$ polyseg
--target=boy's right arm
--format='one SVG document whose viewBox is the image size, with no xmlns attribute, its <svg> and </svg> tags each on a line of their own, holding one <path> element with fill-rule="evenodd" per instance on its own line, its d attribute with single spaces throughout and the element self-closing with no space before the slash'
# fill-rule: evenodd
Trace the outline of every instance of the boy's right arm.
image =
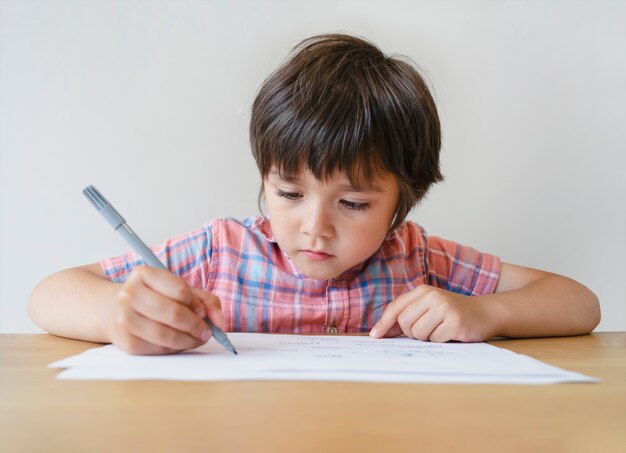
<svg viewBox="0 0 626 453">
<path fill-rule="evenodd" d="M 168 354 L 200 346 L 208 341 L 211 331 L 203 320 L 205 314 L 220 328 L 225 329 L 225 321 L 221 312 L 218 297 L 199 289 L 188 286 L 183 279 L 164 270 L 150 268 L 143 266 L 135 268 L 124 284 L 110 282 L 104 276 L 98 262 L 80 267 L 63 270 L 44 279 L 34 288 L 28 303 L 28 314 L 37 325 L 55 335 L 83 340 L 105 343 L 113 343 L 125 351 L 135 354 Z"/>
</svg>

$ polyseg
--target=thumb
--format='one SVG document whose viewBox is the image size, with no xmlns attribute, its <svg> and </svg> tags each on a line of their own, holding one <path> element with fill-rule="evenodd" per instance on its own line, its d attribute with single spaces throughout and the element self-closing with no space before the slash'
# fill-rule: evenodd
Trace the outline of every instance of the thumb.
<svg viewBox="0 0 626 453">
<path fill-rule="evenodd" d="M 200 303 L 204 307 L 206 315 L 212 322 L 222 330 L 226 330 L 227 324 L 223 313 L 221 309 L 221 301 L 217 296 L 213 294 L 191 286 L 191 290 L 193 294 Z"/>
</svg>

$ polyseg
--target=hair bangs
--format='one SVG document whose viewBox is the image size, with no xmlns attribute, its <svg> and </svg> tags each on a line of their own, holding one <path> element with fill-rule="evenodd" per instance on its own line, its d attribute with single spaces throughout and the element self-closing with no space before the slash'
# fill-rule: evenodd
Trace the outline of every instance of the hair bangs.
<svg viewBox="0 0 626 453">
<path fill-rule="evenodd" d="M 295 176 L 304 169 L 309 170 L 319 181 L 327 180 L 337 172 L 345 173 L 355 188 L 370 188 L 375 177 L 385 171 L 380 153 L 372 138 L 371 124 L 367 124 L 363 119 L 367 116 L 355 114 L 350 119 L 341 111 L 329 111 L 320 114 L 305 108 L 299 111 L 287 113 L 291 119 L 290 127 L 281 127 L 274 131 L 267 131 L 273 138 L 273 144 L 265 149 L 261 171 L 264 178 L 273 167 L 281 175 Z"/>
</svg>

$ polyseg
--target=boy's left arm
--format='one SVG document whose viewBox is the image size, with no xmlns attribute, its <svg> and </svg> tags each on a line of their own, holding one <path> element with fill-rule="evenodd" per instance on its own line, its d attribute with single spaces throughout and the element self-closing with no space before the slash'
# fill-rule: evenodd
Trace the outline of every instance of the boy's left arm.
<svg viewBox="0 0 626 453">
<path fill-rule="evenodd" d="M 407 337 L 436 342 L 457 341 L 468 342 L 483 341 L 497 336 L 510 337 L 535 337 L 575 335 L 590 333 L 600 322 L 600 309 L 597 296 L 582 284 L 563 276 L 502 262 L 499 280 L 494 294 L 479 296 L 467 296 L 426 285 L 421 285 L 391 302 L 370 333 L 375 338 L 398 336 L 404 333 Z"/>
</svg>

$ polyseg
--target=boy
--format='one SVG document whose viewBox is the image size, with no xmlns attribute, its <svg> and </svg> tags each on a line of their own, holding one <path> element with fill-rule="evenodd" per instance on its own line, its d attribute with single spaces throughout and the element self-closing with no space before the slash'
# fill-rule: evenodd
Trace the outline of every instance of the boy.
<svg viewBox="0 0 626 453">
<path fill-rule="evenodd" d="M 199 346 L 210 338 L 210 331 L 202 320 L 204 314 L 225 331 L 296 332 L 369 332 L 373 338 L 402 335 L 427 341 L 484 341 L 496 336 L 517 337 L 572 335 L 591 332 L 601 319 L 597 297 L 583 285 L 562 276 L 501 262 L 499 258 L 425 233 L 420 226 L 404 218 L 442 176 L 439 169 L 440 125 L 434 101 L 418 72 L 406 62 L 385 55 L 370 42 L 348 35 L 321 35 L 302 41 L 289 58 L 264 82 L 253 104 L 250 131 L 251 147 L 263 181 L 259 201 L 265 200 L 269 216 L 242 220 L 218 219 L 193 232 L 166 241 L 154 251 L 173 273 L 141 266 L 142 260 L 132 253 L 55 274 L 40 282 L 29 299 L 29 314 L 36 323 L 53 334 L 92 341 L 114 343 L 127 352 L 138 354 L 172 353 Z"/>
</svg>

